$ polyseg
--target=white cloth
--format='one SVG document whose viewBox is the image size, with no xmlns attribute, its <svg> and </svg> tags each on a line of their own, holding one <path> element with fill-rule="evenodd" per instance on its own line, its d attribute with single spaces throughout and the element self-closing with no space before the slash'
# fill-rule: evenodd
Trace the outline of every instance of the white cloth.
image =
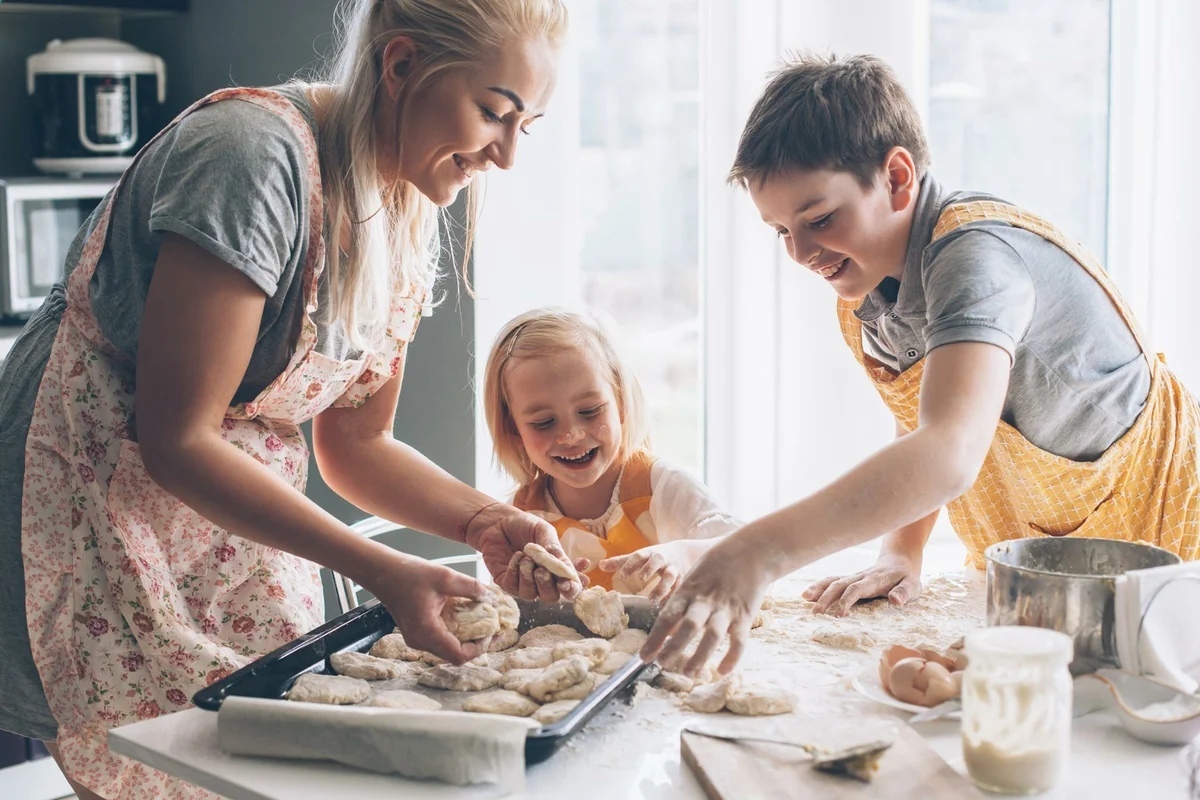
<svg viewBox="0 0 1200 800">
<path fill-rule="evenodd" d="M 503 794 L 524 791 L 526 734 L 538 724 L 525 718 L 449 711 L 423 712 L 370 707 L 338 706 L 229 696 L 218 711 L 218 737 L 220 750 L 235 755 L 334 761 L 375 772 L 396 773 L 416 779 L 433 779 L 456 785 L 494 783 Z"/>
<path fill-rule="evenodd" d="M 1200 561 L 1131 571 L 1116 579 L 1114 606 L 1117 655 L 1122 671 L 1151 678 L 1187 694 L 1195 695 L 1200 689 Z"/>
</svg>

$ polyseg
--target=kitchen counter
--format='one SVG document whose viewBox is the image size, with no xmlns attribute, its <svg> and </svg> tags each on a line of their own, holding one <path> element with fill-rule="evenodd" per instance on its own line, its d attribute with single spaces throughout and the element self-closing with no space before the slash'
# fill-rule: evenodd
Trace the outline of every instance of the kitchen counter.
<svg viewBox="0 0 1200 800">
<path fill-rule="evenodd" d="M 798 696 L 800 712 L 828 720 L 861 717 L 906 719 L 908 715 L 864 698 L 851 688 L 851 678 L 874 666 L 873 648 L 849 650 L 817 644 L 812 636 L 828 630 L 869 631 L 882 640 L 946 642 L 983 621 L 983 573 L 957 568 L 927 582 L 926 594 L 907 609 L 894 609 L 882 602 L 860 607 L 848 619 L 836 620 L 813 616 L 798 595 L 808 578 L 857 568 L 873 557 L 873 549 L 840 554 L 776 585 L 775 625 L 756 631 L 741 667 L 745 680 L 783 684 Z M 110 733 L 110 744 L 117 751 L 236 800 L 301 800 L 334 797 L 470 800 L 496 796 L 492 786 L 461 788 L 363 772 L 331 763 L 287 761 L 227 756 L 216 748 L 216 714 L 194 709 L 123 727 Z M 645 686 L 629 704 L 618 704 L 594 719 L 588 729 L 546 762 L 529 768 L 524 798 L 703 800 L 704 793 L 688 768 L 680 763 L 679 731 L 687 722 L 710 716 L 684 713 L 674 696 Z M 1104 709 L 1075 720 L 1071 761 L 1064 783 L 1044 798 L 1186 797 L 1187 779 L 1179 748 L 1154 747 L 1128 737 L 1111 711 Z M 940 721 L 918 726 L 928 743 L 954 768 L 963 772 L 957 721 Z"/>
</svg>

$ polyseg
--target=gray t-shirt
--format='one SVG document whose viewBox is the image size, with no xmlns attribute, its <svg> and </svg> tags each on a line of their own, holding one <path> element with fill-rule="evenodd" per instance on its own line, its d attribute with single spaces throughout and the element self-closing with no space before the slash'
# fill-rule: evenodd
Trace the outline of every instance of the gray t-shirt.
<svg viewBox="0 0 1200 800">
<path fill-rule="evenodd" d="M 914 217 L 902 280 L 887 279 L 868 295 L 856 313 L 862 323 L 864 350 L 896 371 L 904 371 L 938 346 L 958 342 L 986 342 L 1003 348 L 1013 360 L 1002 418 L 1041 450 L 1077 461 L 1094 461 L 1130 428 L 1145 405 L 1150 385 L 1150 371 L 1131 332 L 1100 285 L 1062 249 L 1035 234 L 999 221 L 972 222 L 931 244 L 933 229 L 942 210 L 950 204 L 998 198 L 978 193 L 945 192 L 931 175 L 924 177 Z"/>
</svg>

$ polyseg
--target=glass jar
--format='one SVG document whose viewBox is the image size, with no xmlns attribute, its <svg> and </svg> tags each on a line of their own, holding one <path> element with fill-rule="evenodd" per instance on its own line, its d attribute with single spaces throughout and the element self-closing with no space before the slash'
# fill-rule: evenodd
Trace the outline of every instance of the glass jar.
<svg viewBox="0 0 1200 800">
<path fill-rule="evenodd" d="M 1073 683 L 1068 667 L 1074 651 L 1071 638 L 1059 632 L 1036 627 L 1004 626 L 976 630 L 966 636 L 965 647 L 968 663 L 962 682 L 962 742 L 965 764 L 972 781 L 987 791 L 1013 795 L 1037 794 L 1053 787 L 1064 771 L 1069 754 L 1072 717 Z"/>
</svg>

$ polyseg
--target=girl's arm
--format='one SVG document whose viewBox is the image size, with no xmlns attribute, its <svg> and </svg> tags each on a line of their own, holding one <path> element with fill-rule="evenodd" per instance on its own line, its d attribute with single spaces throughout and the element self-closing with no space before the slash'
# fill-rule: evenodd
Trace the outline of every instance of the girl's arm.
<svg viewBox="0 0 1200 800">
<path fill-rule="evenodd" d="M 355 533 L 299 492 L 277 474 L 222 438 L 221 425 L 227 408 L 243 378 L 257 339 L 266 296 L 249 278 L 199 246 L 178 235 L 167 234 L 163 242 L 150 285 L 139 336 L 135 403 L 137 434 L 146 471 L 156 483 L 219 526 L 258 543 L 286 551 L 346 574 L 380 597 L 414 645 L 458 662 L 477 656 L 478 645 L 461 645 L 440 620 L 440 612 L 449 596 L 480 597 L 485 587 L 466 576 L 404 555 Z"/>
<path fill-rule="evenodd" d="M 641 655 L 671 663 L 695 637 L 701 636 L 700 645 L 683 669 L 694 675 L 728 632 L 732 641 L 720 668 L 727 673 L 736 664 L 745 645 L 752 616 L 769 583 L 821 557 L 920 521 L 966 491 L 973 483 L 989 449 L 1003 408 L 1011 362 L 1005 350 L 986 343 L 964 342 L 937 347 L 926 356 L 918 429 L 871 456 L 829 485 L 801 501 L 751 523 L 718 544 L 701 559 L 662 612 Z M 832 418 L 829 423 L 853 423 Z"/>
</svg>

